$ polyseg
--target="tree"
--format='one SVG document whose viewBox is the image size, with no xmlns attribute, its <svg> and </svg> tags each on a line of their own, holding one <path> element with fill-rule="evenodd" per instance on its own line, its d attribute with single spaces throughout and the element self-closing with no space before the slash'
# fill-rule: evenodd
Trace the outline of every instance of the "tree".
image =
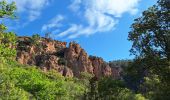
<svg viewBox="0 0 170 100">
<path fill-rule="evenodd" d="M 151 7 L 147 10 L 143 12 L 143 16 L 134 20 L 136 21 L 132 24 L 131 29 L 132 29 L 129 33 L 129 40 L 133 42 L 133 45 L 131 51 L 133 54 L 138 55 L 142 57 L 149 56 L 154 57 L 165 58 L 169 60 L 170 60 L 170 16 L 170 1 L 168 0 L 159 0 L 157 4 Z"/>
<path fill-rule="evenodd" d="M 15 46 L 16 42 L 16 35 L 12 32 L 6 32 L 7 28 L 4 24 L 0 23 L 0 60 L 2 61 L 12 59 L 14 59 L 16 54 Z M 15 17 L 15 13 L 16 7 L 14 2 L 10 3 L 12 4 L 7 4 L 5 0 L 4 0 L 0 2 L 0 18 L 13 18 Z"/>
<path fill-rule="evenodd" d="M 6 17 L 10 18 L 8 17 L 12 18 L 15 18 L 16 17 L 15 14 L 16 7 L 15 2 L 13 2 L 9 4 L 4 0 L 0 1 L 0 18 L 8 18 Z"/>
<path fill-rule="evenodd" d="M 129 33 L 129 40 L 133 42 L 132 48 L 131 51 L 132 54 L 135 54 L 138 59 L 143 59 L 142 61 L 146 63 L 144 64 L 148 67 L 146 69 L 151 72 L 151 71 L 157 74 L 159 74 L 163 71 L 166 71 L 166 73 L 170 73 L 170 69 L 168 69 L 170 60 L 170 17 L 170 4 L 169 6 L 170 1 L 168 0 L 159 0 L 156 5 L 155 5 L 151 7 L 147 10 L 143 12 L 143 16 L 139 18 L 135 19 L 135 21 L 132 25 L 131 27 L 132 29 Z"/>
<path fill-rule="evenodd" d="M 123 82 L 124 81 L 118 80 L 116 80 L 110 77 L 106 77 L 101 79 L 100 79 L 98 83 L 98 89 L 99 97 L 105 100 L 108 100 L 106 99 L 111 100 L 113 100 L 115 99 L 118 100 L 116 99 L 119 94 L 121 90 L 125 88 L 125 86 Z M 122 97 L 123 99 L 123 96 Z"/>
<path fill-rule="evenodd" d="M 158 85 L 153 86 L 149 85 L 146 87 L 145 86 L 142 88 L 147 88 L 145 92 L 138 90 L 144 94 L 149 92 L 152 87 L 152 91 L 156 91 L 153 89 L 158 89 L 159 92 L 152 92 L 155 94 L 156 98 L 162 99 L 166 99 L 170 97 L 170 46 L 170 1 L 168 0 L 158 0 L 157 4 L 154 5 L 147 10 L 143 12 L 143 15 L 135 20 L 131 27 L 131 31 L 129 33 L 128 39 L 133 42 L 132 49 L 130 50 L 132 54 L 136 55 L 136 60 L 133 62 L 136 67 L 130 66 L 128 73 L 128 75 L 131 74 L 135 73 L 135 78 L 136 74 L 140 76 L 140 81 L 141 85 L 146 83 L 145 78 L 146 76 L 149 80 L 153 80 L 152 76 L 158 76 L 157 79 L 160 80 L 160 84 Z M 151 81 L 149 82 L 153 82 L 155 81 Z M 141 71 L 140 72 L 140 73 L 137 72 Z M 141 77 L 142 74 L 142 79 Z"/>
<path fill-rule="evenodd" d="M 123 80 L 116 80 L 110 77 L 104 77 L 96 81 L 95 82 L 95 77 L 93 77 L 90 82 L 90 86 L 91 86 L 89 93 L 87 93 L 86 98 L 83 100 L 145 100 L 145 97 L 142 95 L 138 93 L 139 94 L 134 93 L 134 92 L 127 88 L 126 87 Z"/>
<path fill-rule="evenodd" d="M 39 34 L 33 34 L 31 40 L 31 44 L 37 46 L 41 45 L 40 44 L 40 42 L 41 38 Z"/>
</svg>

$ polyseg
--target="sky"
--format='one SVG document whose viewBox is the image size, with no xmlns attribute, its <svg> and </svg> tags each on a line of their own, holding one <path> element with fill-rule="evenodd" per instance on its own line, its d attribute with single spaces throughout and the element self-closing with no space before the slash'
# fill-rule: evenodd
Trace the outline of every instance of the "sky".
<svg viewBox="0 0 170 100">
<path fill-rule="evenodd" d="M 17 6 L 16 15 L 17 13 L 17 19 L 12 20 L 6 19 L 2 20 L 9 28 L 9 30 L 14 32 L 20 36 L 30 36 L 34 34 L 38 34 L 42 36 L 46 33 L 51 33 L 51 38 L 62 41 L 70 42 L 71 41 L 75 41 L 80 44 L 83 49 L 85 49 L 88 54 L 91 55 L 102 57 L 105 61 L 109 61 L 121 59 L 130 59 L 134 58 L 131 56 L 129 51 L 133 42 L 127 40 L 128 36 L 128 32 L 131 30 L 130 27 L 133 22 L 135 18 L 141 17 L 143 11 L 149 7 L 156 3 L 156 0 L 6 0 L 9 2 L 15 1 Z"/>
</svg>

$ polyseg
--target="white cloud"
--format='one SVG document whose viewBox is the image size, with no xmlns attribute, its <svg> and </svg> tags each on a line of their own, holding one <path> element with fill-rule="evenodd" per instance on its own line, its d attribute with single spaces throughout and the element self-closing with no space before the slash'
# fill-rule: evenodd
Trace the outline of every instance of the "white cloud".
<svg viewBox="0 0 170 100">
<path fill-rule="evenodd" d="M 98 11 L 102 13 L 107 13 L 115 16 L 116 17 L 120 17 L 123 13 L 128 12 L 133 13 L 131 12 L 135 12 L 133 11 L 138 9 L 136 7 L 139 1 L 140 0 L 106 0 L 108 1 L 102 0 L 92 0 L 92 1 L 90 4 L 88 0 L 86 0 L 88 3 L 88 5 L 90 8 L 91 9 Z"/>
<path fill-rule="evenodd" d="M 61 26 L 62 26 L 60 22 L 64 20 L 64 16 L 60 15 L 58 15 L 52 19 L 48 22 L 48 24 L 43 25 L 41 31 L 47 31 L 48 29 L 57 28 Z M 56 29 L 55 31 L 57 32 Z"/>
<path fill-rule="evenodd" d="M 118 22 L 119 18 L 125 13 L 136 14 L 138 10 L 137 7 L 138 4 L 140 0 L 72 0 L 72 4 L 68 6 L 73 12 L 79 14 L 81 13 L 84 17 L 80 17 L 85 19 L 82 20 L 86 20 L 88 25 L 81 24 L 72 26 L 59 34 L 58 36 L 63 37 L 69 34 L 68 38 L 75 38 L 81 35 L 88 35 L 86 36 L 99 32 L 105 32 L 113 30 Z M 80 27 L 77 26 L 82 26 Z"/>
<path fill-rule="evenodd" d="M 38 18 L 41 14 L 41 10 L 49 4 L 49 0 L 7 0 L 8 2 L 12 2 L 12 1 L 16 2 L 17 7 L 17 11 L 21 13 L 25 12 L 28 13 L 28 19 L 29 21 L 33 21 Z"/>
<path fill-rule="evenodd" d="M 69 7 L 71 10 L 76 11 L 79 9 L 80 9 L 80 5 L 82 1 L 83 0 L 72 0 L 72 3 Z"/>
<path fill-rule="evenodd" d="M 82 28 L 80 27 L 82 26 L 80 26 L 73 24 L 74 25 L 70 25 L 72 26 L 63 32 L 57 35 L 57 37 L 61 37 L 69 35 L 69 34 L 74 32 Z"/>
</svg>

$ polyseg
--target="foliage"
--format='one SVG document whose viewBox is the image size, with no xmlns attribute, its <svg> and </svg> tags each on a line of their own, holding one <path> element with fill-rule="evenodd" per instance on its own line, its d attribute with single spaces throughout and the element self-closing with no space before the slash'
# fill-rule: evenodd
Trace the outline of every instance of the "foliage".
<svg viewBox="0 0 170 100">
<path fill-rule="evenodd" d="M 9 75 L 10 71 L 10 70 L 7 66 L 6 68 L 7 64 L 1 63 L 0 66 L 0 99 L 3 100 L 28 100 L 29 98 L 30 96 L 31 98 L 31 94 L 30 94 L 26 91 L 24 91 L 24 90 L 20 88 L 15 85 L 15 81 L 12 81 Z"/>
<path fill-rule="evenodd" d="M 170 1 L 168 0 L 158 0 L 157 4 L 151 7 L 147 10 L 143 12 L 143 15 L 139 18 L 135 19 L 135 22 L 132 24 L 131 29 L 132 29 L 129 33 L 129 40 L 133 42 L 132 48 L 131 51 L 132 54 L 136 55 L 136 58 L 133 63 L 128 69 L 127 67 L 126 74 L 127 76 L 131 76 L 131 83 L 132 83 L 134 78 L 135 79 L 134 81 L 139 83 L 135 85 L 138 87 L 137 92 L 139 92 L 143 94 L 150 99 L 167 100 L 170 98 L 170 62 L 170 29 L 170 17 L 169 19 L 170 13 Z M 141 88 L 140 86 L 142 86 L 142 90 Z"/>
<path fill-rule="evenodd" d="M 145 100 L 145 97 L 144 96 L 140 94 L 136 94 L 127 88 L 126 87 L 123 81 L 121 80 L 116 80 L 110 77 L 107 77 L 103 78 L 97 81 L 92 81 L 95 83 L 91 85 L 94 85 L 93 90 L 92 88 L 90 92 L 89 90 L 89 94 L 88 92 L 85 100 Z"/>
<path fill-rule="evenodd" d="M 146 100 L 146 99 L 143 95 L 139 94 L 136 94 L 134 93 L 130 90 L 126 88 L 123 89 L 119 92 L 118 96 L 115 97 L 115 100 Z"/>
<path fill-rule="evenodd" d="M 14 13 L 15 13 L 16 7 L 15 2 L 13 2 L 9 4 L 4 0 L 0 1 L 0 18 L 7 18 L 5 17 L 15 18 L 16 17 Z"/>
<path fill-rule="evenodd" d="M 143 12 L 143 16 L 139 18 L 135 19 L 135 21 L 132 25 L 131 27 L 132 29 L 129 33 L 129 40 L 134 42 L 131 50 L 131 52 L 142 57 L 146 57 L 144 56 L 150 57 L 154 57 L 165 58 L 170 59 L 170 32 L 169 27 L 170 18 L 169 20 L 170 13 L 170 9 L 169 0 L 159 0 L 157 4 L 151 7 L 147 10 Z"/>
<path fill-rule="evenodd" d="M 122 75 L 125 82 L 128 88 L 132 89 L 132 90 L 136 91 L 138 90 L 140 85 L 143 81 L 145 76 L 146 76 L 147 72 L 147 67 L 145 63 L 143 63 L 144 61 L 140 59 L 135 59 L 134 61 L 128 64 L 128 66 L 123 68 L 123 75 Z"/>
<path fill-rule="evenodd" d="M 101 79 L 98 84 L 98 88 L 99 96 L 102 98 L 108 97 L 109 99 L 113 99 L 118 95 L 121 90 L 121 89 L 125 88 L 124 83 L 123 82 L 119 80 L 115 80 L 111 78 L 103 78 L 105 79 Z"/>
<path fill-rule="evenodd" d="M 90 80 L 95 76 L 87 72 L 81 72 L 80 75 L 80 80 L 78 80 L 79 83 L 84 85 L 85 86 L 85 90 L 84 99 L 86 98 L 87 99 L 88 98 L 88 94 L 90 90 Z"/>
<path fill-rule="evenodd" d="M 6 32 L 7 28 L 4 24 L 1 23 L 0 26 L 0 62 L 5 62 L 3 61 L 14 59 L 16 55 L 15 45 L 16 43 L 16 35 L 12 32 Z M 2 0 L 4 1 L 0 1 L 0 18 L 13 18 L 15 15 L 14 11 L 16 10 L 16 7 L 14 2 L 10 3 L 12 4 L 7 4 L 6 1 Z"/>
<path fill-rule="evenodd" d="M 16 55 L 15 44 L 16 46 L 16 35 L 14 33 L 10 32 L 0 32 L 0 60 L 2 61 L 14 59 Z M 2 23 L 1 26 L 3 26 Z"/>
<path fill-rule="evenodd" d="M 109 64 L 111 67 L 116 67 L 123 68 L 127 67 L 130 62 L 132 61 L 130 60 L 117 60 L 113 61 L 110 61 Z"/>
<path fill-rule="evenodd" d="M 0 82 L 1 80 L 0 89 L 0 95 L 2 94 L 4 96 L 0 96 L 0 100 L 2 97 L 6 99 L 8 98 L 11 99 L 15 97 L 16 98 L 22 97 L 21 98 L 21 100 L 28 100 L 28 98 L 33 98 L 38 99 L 49 100 L 47 99 L 54 100 L 72 100 L 76 99 L 81 98 L 84 92 L 84 88 L 83 84 L 76 83 L 74 80 L 75 79 L 69 79 L 62 76 L 53 71 L 52 71 L 45 73 L 40 70 L 33 67 L 26 66 L 26 67 L 20 65 L 18 66 L 11 65 L 5 64 L 1 64 L 0 72 Z M 9 88 L 9 93 L 7 93 L 7 89 L 5 88 Z"/>
<path fill-rule="evenodd" d="M 39 34 L 34 34 L 33 36 L 32 34 L 31 43 L 33 45 L 34 45 L 38 46 L 41 38 Z"/>
<path fill-rule="evenodd" d="M 158 97 L 156 96 L 158 92 L 159 94 L 160 92 L 160 88 L 161 82 L 158 75 L 153 75 L 149 77 L 144 77 L 144 81 L 142 85 L 141 83 L 140 90 L 141 91 L 145 94 L 145 96 L 150 99 L 155 99 Z"/>
</svg>

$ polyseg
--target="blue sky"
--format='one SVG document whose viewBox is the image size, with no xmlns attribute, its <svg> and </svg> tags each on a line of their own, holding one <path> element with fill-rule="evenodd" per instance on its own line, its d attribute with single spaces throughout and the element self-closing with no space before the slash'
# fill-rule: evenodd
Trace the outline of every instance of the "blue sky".
<svg viewBox="0 0 170 100">
<path fill-rule="evenodd" d="M 156 0 L 14 0 L 16 3 L 18 8 L 17 12 L 18 18 L 12 21 L 10 20 L 4 20 L 9 27 L 10 31 L 14 31 L 18 35 L 23 36 L 30 36 L 33 34 L 37 33 L 44 37 L 44 33 L 50 32 L 53 39 L 70 42 L 71 41 L 75 41 L 79 43 L 81 47 L 85 49 L 89 55 L 93 55 L 101 57 L 105 60 L 108 61 L 120 59 L 130 59 L 134 57 L 130 55 L 129 51 L 131 47 L 131 43 L 127 39 L 130 25 L 132 24 L 134 19 L 139 17 L 144 10 L 156 3 Z M 12 0 L 6 0 L 11 2 Z"/>
</svg>

